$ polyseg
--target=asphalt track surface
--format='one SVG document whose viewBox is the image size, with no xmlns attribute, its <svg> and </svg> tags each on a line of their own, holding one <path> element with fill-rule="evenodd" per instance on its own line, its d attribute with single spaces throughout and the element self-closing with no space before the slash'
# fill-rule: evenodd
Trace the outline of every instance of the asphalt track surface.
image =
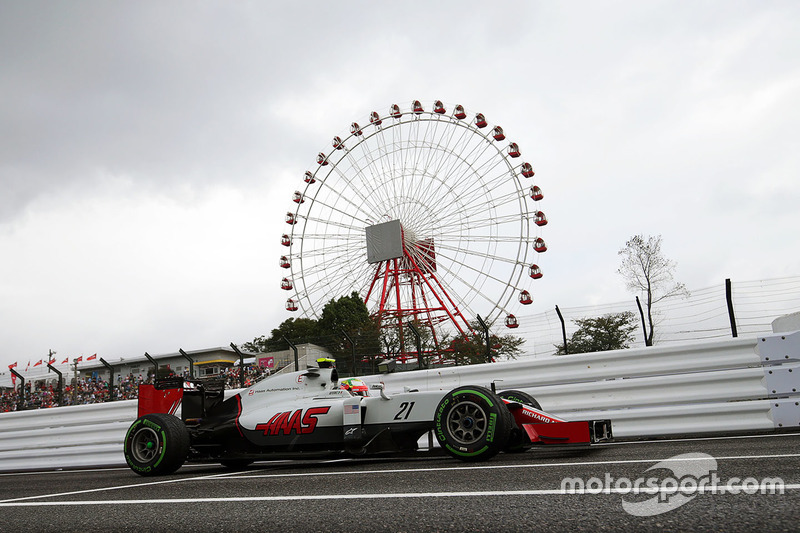
<svg viewBox="0 0 800 533">
<path fill-rule="evenodd" d="M 185 465 L 173 476 L 142 478 L 126 468 L 0 474 L 0 531 L 264 531 L 287 532 L 322 531 L 340 532 L 503 531 L 796 531 L 800 526 L 800 433 L 737 437 L 621 442 L 598 446 L 589 452 L 531 450 L 520 454 L 502 454 L 485 463 L 467 464 L 436 453 L 407 458 L 351 459 L 259 462 L 242 472 L 231 472 L 218 465 Z M 584 480 L 583 492 L 563 484 L 567 477 Z M 639 494 L 626 481 L 641 481 Z M 781 479 L 782 487 L 775 490 L 774 480 Z"/>
</svg>

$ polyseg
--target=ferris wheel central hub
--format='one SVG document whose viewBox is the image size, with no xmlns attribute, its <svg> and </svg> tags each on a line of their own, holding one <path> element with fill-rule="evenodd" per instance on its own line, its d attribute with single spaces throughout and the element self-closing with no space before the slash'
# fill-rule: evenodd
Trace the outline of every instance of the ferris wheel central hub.
<svg viewBox="0 0 800 533">
<path fill-rule="evenodd" d="M 386 222 L 365 227 L 367 251 L 367 262 L 372 264 L 384 261 L 403 257 L 403 229 L 399 220 L 393 220 Z"/>
</svg>

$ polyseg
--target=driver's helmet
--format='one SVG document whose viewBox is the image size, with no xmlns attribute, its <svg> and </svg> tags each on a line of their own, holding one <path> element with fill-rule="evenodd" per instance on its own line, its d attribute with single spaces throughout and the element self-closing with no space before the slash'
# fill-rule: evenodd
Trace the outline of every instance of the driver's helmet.
<svg viewBox="0 0 800 533">
<path fill-rule="evenodd" d="M 368 392 L 369 388 L 364 381 L 358 378 L 348 378 L 340 381 L 340 388 L 348 391 L 352 394 L 358 396 L 368 396 Z"/>
</svg>

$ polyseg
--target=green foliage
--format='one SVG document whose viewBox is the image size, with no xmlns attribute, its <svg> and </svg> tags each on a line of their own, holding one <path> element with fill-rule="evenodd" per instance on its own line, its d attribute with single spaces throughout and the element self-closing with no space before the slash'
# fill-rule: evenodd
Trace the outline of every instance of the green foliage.
<svg viewBox="0 0 800 533">
<path fill-rule="evenodd" d="M 453 338 L 449 343 L 449 347 L 457 364 L 478 364 L 488 362 L 485 337 L 482 329 L 477 322 L 472 324 L 473 333 Z M 512 359 L 521 353 L 521 347 L 525 340 L 513 335 L 498 336 L 490 333 L 491 359 L 506 358 Z"/>
<path fill-rule="evenodd" d="M 341 330 L 349 333 L 357 331 L 367 323 L 371 321 L 369 312 L 363 301 L 355 291 L 349 296 L 343 296 L 336 300 L 331 299 L 323 308 L 318 324 L 321 332 L 341 334 Z"/>
<path fill-rule="evenodd" d="M 379 341 L 380 329 L 379 323 L 371 317 L 366 305 L 356 292 L 352 292 L 350 296 L 343 296 L 336 300 L 330 300 L 323 308 L 318 324 L 323 346 L 330 351 L 337 361 L 337 366 L 341 372 L 348 372 L 354 374 L 372 367 L 373 360 L 381 350 Z M 347 335 L 356 344 L 355 363 L 353 361 L 353 347 L 348 340 Z M 366 357 L 367 363 L 363 363 Z"/>
<path fill-rule="evenodd" d="M 567 343 L 569 354 L 596 352 L 628 348 L 633 339 L 632 334 L 636 327 L 634 313 L 628 311 L 619 313 L 611 313 L 598 317 L 573 320 L 579 327 L 572 335 Z M 557 350 L 556 355 L 562 355 L 566 353 L 564 345 L 556 345 Z"/>
<path fill-rule="evenodd" d="M 320 335 L 317 321 L 312 319 L 304 318 L 289 318 L 280 324 L 278 328 L 273 329 L 269 337 L 263 336 L 257 337 L 251 342 L 242 343 L 243 348 L 251 352 L 260 353 L 283 350 L 289 347 L 283 339 L 284 336 L 295 344 L 308 343 L 313 343 L 318 344 L 318 339 Z"/>
<path fill-rule="evenodd" d="M 361 375 L 374 372 L 377 360 L 386 354 L 399 353 L 401 349 L 401 340 L 398 328 L 382 328 L 379 319 L 371 316 L 363 300 L 354 292 L 349 295 L 330 300 L 323 308 L 319 320 L 305 318 L 287 319 L 267 337 L 263 335 L 243 344 L 243 348 L 252 352 L 260 353 L 284 350 L 289 347 L 283 337 L 295 344 L 312 343 L 323 347 L 329 351 L 336 360 L 340 374 Z M 442 337 L 436 346 L 433 332 L 418 321 L 413 321 L 414 325 L 420 334 L 423 354 L 428 359 L 442 355 L 448 359 L 456 359 L 459 364 L 471 364 L 487 362 L 485 342 L 482 329 L 476 323 L 472 324 L 474 333 L 455 338 Z M 492 359 L 515 358 L 520 352 L 524 339 L 510 335 L 490 335 Z M 406 353 L 416 352 L 416 338 L 405 322 L 402 328 L 402 346 Z M 355 348 L 349 343 L 348 336 L 354 342 Z"/>
</svg>

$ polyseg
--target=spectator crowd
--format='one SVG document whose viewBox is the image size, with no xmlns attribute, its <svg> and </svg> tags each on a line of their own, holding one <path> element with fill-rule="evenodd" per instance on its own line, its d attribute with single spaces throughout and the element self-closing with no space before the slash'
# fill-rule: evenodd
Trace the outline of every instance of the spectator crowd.
<svg viewBox="0 0 800 533">
<path fill-rule="evenodd" d="M 25 384 L 24 401 L 20 397 L 20 386 L 16 391 L 8 390 L 0 393 L 0 412 L 37 409 L 63 406 L 99 403 L 114 400 L 138 399 L 138 388 L 141 383 L 153 383 L 153 376 L 151 372 L 146 378 L 131 375 L 123 376 L 116 386 L 109 386 L 108 381 L 94 378 L 78 378 L 76 385 L 73 379 L 64 388 L 60 404 L 57 382 L 38 381 Z M 222 371 L 218 376 L 211 376 L 212 379 L 224 378 L 226 388 L 240 388 L 240 367 L 232 367 Z M 248 387 L 263 377 L 269 375 L 269 370 L 255 365 L 246 365 L 244 369 L 245 387 Z M 188 370 L 181 377 L 188 378 Z"/>
</svg>

